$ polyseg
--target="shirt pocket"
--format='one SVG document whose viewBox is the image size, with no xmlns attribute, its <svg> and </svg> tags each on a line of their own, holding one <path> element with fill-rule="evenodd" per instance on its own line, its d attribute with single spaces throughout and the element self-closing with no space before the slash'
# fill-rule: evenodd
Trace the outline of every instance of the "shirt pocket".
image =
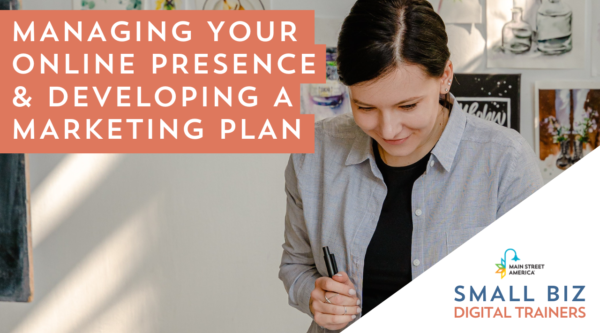
<svg viewBox="0 0 600 333">
<path fill-rule="evenodd" d="M 447 243 L 447 253 L 449 254 L 464 243 L 484 229 L 486 227 L 475 227 L 471 228 L 467 228 L 447 231 L 446 233 Z"/>
</svg>

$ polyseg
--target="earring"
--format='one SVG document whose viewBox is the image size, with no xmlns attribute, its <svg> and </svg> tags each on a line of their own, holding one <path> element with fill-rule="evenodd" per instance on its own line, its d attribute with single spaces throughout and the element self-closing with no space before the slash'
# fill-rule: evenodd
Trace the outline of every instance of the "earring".
<svg viewBox="0 0 600 333">
<path fill-rule="evenodd" d="M 448 90 L 450 89 L 446 88 L 446 92 L 450 91 Z"/>
</svg>

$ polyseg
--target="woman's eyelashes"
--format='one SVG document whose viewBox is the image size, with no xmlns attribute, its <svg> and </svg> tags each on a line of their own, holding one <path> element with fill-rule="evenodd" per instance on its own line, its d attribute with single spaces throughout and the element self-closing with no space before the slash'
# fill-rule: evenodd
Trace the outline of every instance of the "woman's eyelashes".
<svg viewBox="0 0 600 333">
<path fill-rule="evenodd" d="M 361 110 L 367 111 L 375 109 L 374 107 L 364 107 L 358 106 L 358 109 Z"/>
<path fill-rule="evenodd" d="M 410 110 L 415 108 L 417 104 L 415 102 L 414 104 L 406 105 L 397 106 L 401 109 L 406 110 Z M 358 107 L 359 110 L 368 111 L 376 109 L 373 107 L 364 107 L 358 106 Z"/>
<path fill-rule="evenodd" d="M 416 107 L 417 104 L 416 103 L 414 104 L 406 105 L 398 106 L 402 109 L 406 110 L 410 110 Z"/>
</svg>

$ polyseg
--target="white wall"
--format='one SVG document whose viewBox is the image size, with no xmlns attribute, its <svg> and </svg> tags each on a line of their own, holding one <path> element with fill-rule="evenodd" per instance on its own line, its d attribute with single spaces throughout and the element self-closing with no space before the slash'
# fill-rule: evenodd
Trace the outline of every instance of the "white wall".
<svg viewBox="0 0 600 333">
<path fill-rule="evenodd" d="M 35 301 L 30 304 L 0 303 L 0 333 L 137 332 L 306 332 L 309 318 L 288 306 L 285 291 L 277 276 L 283 238 L 283 223 L 285 200 L 283 174 L 288 155 L 40 155 L 31 155 L 35 284 Z M 580 70 L 489 70 L 485 68 L 485 23 L 476 25 L 449 25 L 448 29 L 456 72 L 503 73 L 522 73 L 522 134 L 533 145 L 533 84 L 536 80 L 591 79 L 590 49 L 586 50 L 585 68 Z M 316 9 L 317 17 L 341 20 L 348 13 L 353 0 L 272 0 L 272 9 Z M 24 9 L 71 9 L 71 0 L 23 0 Z M 318 43 L 332 43 L 336 35 L 319 34 Z M 590 20 L 585 38 L 590 39 Z"/>
<path fill-rule="evenodd" d="M 72 9 L 73 0 L 21 0 L 22 2 L 23 9 L 28 10 L 68 10 Z"/>
<path fill-rule="evenodd" d="M 46 333 L 89 332 L 304 332 L 310 323 L 309 318 L 287 305 L 287 295 L 277 276 L 281 252 L 285 207 L 283 173 L 288 155 L 42 155 L 30 155 L 32 187 L 35 299 L 31 304 L 0 303 L 0 332 Z"/>
</svg>

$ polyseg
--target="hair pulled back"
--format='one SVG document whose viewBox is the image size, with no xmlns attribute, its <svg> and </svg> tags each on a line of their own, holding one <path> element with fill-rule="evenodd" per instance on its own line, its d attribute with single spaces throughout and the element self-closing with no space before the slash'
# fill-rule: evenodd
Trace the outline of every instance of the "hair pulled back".
<svg viewBox="0 0 600 333">
<path fill-rule="evenodd" d="M 344 20 L 338 40 L 338 53 L 337 62 L 340 79 L 345 85 L 350 86 L 359 83 L 369 81 L 384 75 L 401 64 L 420 65 L 429 76 L 437 78 L 442 76 L 450 56 L 450 52 L 447 45 L 448 41 L 444 22 L 427 0 L 358 0 L 352 8 L 348 17 Z"/>
</svg>

